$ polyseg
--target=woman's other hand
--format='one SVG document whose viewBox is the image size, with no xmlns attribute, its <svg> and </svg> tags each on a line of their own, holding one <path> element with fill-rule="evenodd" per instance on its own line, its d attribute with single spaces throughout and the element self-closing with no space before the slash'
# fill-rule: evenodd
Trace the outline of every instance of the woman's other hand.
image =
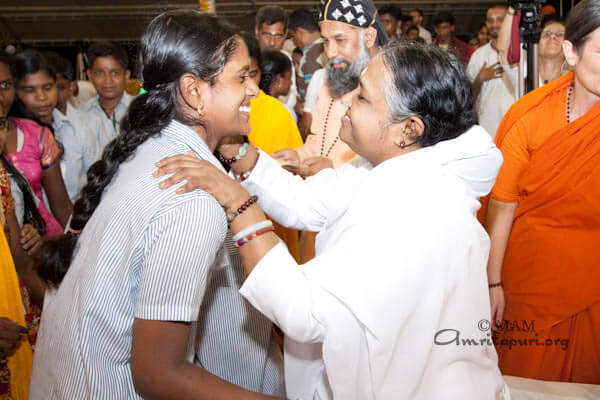
<svg viewBox="0 0 600 400">
<path fill-rule="evenodd" d="M 313 157 L 306 159 L 304 163 L 308 166 L 304 168 L 299 168 L 294 172 L 303 177 L 308 177 L 316 174 L 320 171 L 327 168 L 333 168 L 333 161 L 327 158 L 323 157 Z"/>
<path fill-rule="evenodd" d="M 24 337 L 23 335 L 27 334 L 27 329 L 19 325 L 13 321 L 3 317 L 4 318 L 0 318 L 0 359 L 12 355 L 17 348 L 19 343 Z"/>
<path fill-rule="evenodd" d="M 490 294 L 491 313 L 492 329 L 495 331 L 499 330 L 502 325 L 503 318 L 503 314 L 505 307 L 505 301 L 503 289 L 501 286 L 489 288 Z"/>
<path fill-rule="evenodd" d="M 187 181 L 184 185 L 180 186 L 175 192 L 182 195 L 195 189 L 202 189 L 213 195 L 215 198 L 225 209 L 230 210 L 244 203 L 249 197 L 248 192 L 236 181 L 232 179 L 209 162 L 204 160 L 199 160 L 191 152 L 186 155 L 178 155 L 166 158 L 160 161 L 155 165 L 159 168 L 152 175 L 157 178 L 169 174 L 173 174 L 159 183 L 159 189 L 166 189 L 176 184 Z"/>
<path fill-rule="evenodd" d="M 33 257 L 37 255 L 39 251 L 42 247 L 45 241 L 45 239 L 33 225 L 28 223 L 23 225 L 21 232 L 21 243 L 23 248 L 27 253 L 28 255 Z"/>
<path fill-rule="evenodd" d="M 300 158 L 296 150 L 290 149 L 283 149 L 273 153 L 272 157 L 277 159 L 281 159 L 288 162 L 292 164 L 298 165 L 300 162 Z"/>
</svg>

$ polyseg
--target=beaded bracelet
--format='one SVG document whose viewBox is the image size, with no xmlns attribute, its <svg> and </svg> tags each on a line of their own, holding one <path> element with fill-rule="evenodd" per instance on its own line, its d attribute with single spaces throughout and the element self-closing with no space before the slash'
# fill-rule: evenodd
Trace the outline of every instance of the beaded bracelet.
<svg viewBox="0 0 600 400">
<path fill-rule="evenodd" d="M 258 196 L 257 195 L 253 195 L 235 211 L 232 213 L 227 213 L 227 220 L 228 224 L 232 224 L 231 223 L 235 218 L 241 214 L 248 208 L 253 204 L 257 202 L 258 198 Z"/>
<path fill-rule="evenodd" d="M 274 231 L 275 227 L 271 225 L 271 226 L 261 229 L 242 238 L 237 240 L 235 243 L 237 247 L 241 247 L 253 239 L 265 233 Z"/>
<path fill-rule="evenodd" d="M 503 281 L 500 281 L 500 282 L 489 284 L 488 285 L 489 288 L 501 287 L 505 286 L 504 285 Z"/>
<path fill-rule="evenodd" d="M 273 225 L 272 221 L 268 220 L 263 220 L 244 229 L 236 234 L 232 237 L 233 242 L 237 242 L 238 240 L 255 232 L 259 230 Z"/>
<path fill-rule="evenodd" d="M 238 175 L 234 173 L 234 176 L 238 182 L 242 182 L 246 180 L 250 175 L 253 170 L 257 164 L 258 160 L 260 156 L 260 152 L 256 152 L 257 156 L 252 166 L 246 171 Z"/>
<path fill-rule="evenodd" d="M 219 161 L 227 165 L 230 165 L 235 162 L 238 161 L 245 156 L 249 143 L 245 142 L 239 149 L 237 155 L 229 159 L 224 157 L 221 153 L 217 151 L 216 154 Z"/>
</svg>

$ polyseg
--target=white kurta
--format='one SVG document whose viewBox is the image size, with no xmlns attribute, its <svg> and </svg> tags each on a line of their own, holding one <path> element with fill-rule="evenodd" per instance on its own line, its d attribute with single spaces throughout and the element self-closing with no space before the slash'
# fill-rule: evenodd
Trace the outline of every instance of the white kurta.
<svg viewBox="0 0 600 400">
<path fill-rule="evenodd" d="M 507 111 L 517 99 L 517 92 L 514 83 L 518 74 L 518 67 L 504 69 L 502 75 L 496 78 L 483 82 L 477 100 L 477 110 L 480 124 L 494 138 L 499 125 Z M 484 64 L 489 67 L 495 63 L 500 61 L 498 52 L 492 46 L 490 42 L 485 45 L 477 49 L 472 55 L 466 69 L 466 73 L 470 81 L 474 82 Z"/>
<path fill-rule="evenodd" d="M 323 360 L 334 397 L 340 399 L 438 399 L 443 398 L 494 399 L 503 384 L 492 343 L 484 343 L 490 332 L 479 330 L 479 320 L 490 320 L 486 270 L 490 239 L 475 217 L 479 197 L 491 189 L 501 163 L 501 155 L 483 129 L 475 127 L 459 138 L 388 160 L 370 171 L 348 165 L 336 170 L 326 170 L 304 181 L 277 167 L 275 162 L 263 154 L 245 186 L 259 195 L 262 208 L 282 224 L 301 229 L 321 231 L 317 239 L 317 257 L 300 269 L 281 243 L 260 260 L 240 291 L 254 306 L 281 327 L 285 334 L 298 342 L 323 343 Z M 483 345 L 434 345 L 436 333 L 445 329 L 459 330 L 461 339 L 473 339 Z M 288 388 L 305 385 L 317 387 L 319 382 L 293 382 L 294 376 L 286 371 L 287 396 L 295 398 Z M 314 375 L 299 371 L 296 376 L 299 380 Z"/>
</svg>

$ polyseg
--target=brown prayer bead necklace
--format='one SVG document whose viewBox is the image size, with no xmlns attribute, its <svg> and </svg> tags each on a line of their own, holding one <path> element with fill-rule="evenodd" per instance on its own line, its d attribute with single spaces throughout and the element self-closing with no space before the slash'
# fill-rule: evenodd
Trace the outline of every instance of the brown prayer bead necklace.
<svg viewBox="0 0 600 400">
<path fill-rule="evenodd" d="M 571 118 L 570 113 L 571 109 L 570 105 L 573 89 L 573 85 L 570 85 L 567 92 L 566 107 L 566 117 L 568 125 L 570 122 L 571 124 Z"/>
<path fill-rule="evenodd" d="M 329 147 L 326 153 L 324 152 L 325 148 L 325 139 L 327 135 L 327 131 L 328 121 L 330 114 L 334 101 L 335 100 L 331 99 L 325 119 L 324 123 L 323 134 L 321 144 L 321 150 L 320 155 L 327 158 L 339 139 L 339 132 L 338 134 L 332 143 Z"/>
</svg>

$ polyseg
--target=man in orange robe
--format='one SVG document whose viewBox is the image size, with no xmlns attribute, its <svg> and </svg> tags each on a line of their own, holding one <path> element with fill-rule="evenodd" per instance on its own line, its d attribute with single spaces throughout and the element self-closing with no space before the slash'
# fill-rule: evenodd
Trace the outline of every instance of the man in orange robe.
<svg viewBox="0 0 600 400">
<path fill-rule="evenodd" d="M 502 374 L 546 380 L 600 384 L 600 233 L 600 103 L 595 104 L 585 115 L 567 124 L 566 106 L 568 93 L 574 80 L 572 72 L 522 98 L 506 114 L 497 132 L 496 143 L 504 155 L 504 162 L 493 190 L 488 207 L 486 224 L 492 238 L 492 261 L 500 207 L 513 205 L 514 215 L 502 266 L 501 279 L 504 283 L 505 309 L 495 340 Z"/>
</svg>

